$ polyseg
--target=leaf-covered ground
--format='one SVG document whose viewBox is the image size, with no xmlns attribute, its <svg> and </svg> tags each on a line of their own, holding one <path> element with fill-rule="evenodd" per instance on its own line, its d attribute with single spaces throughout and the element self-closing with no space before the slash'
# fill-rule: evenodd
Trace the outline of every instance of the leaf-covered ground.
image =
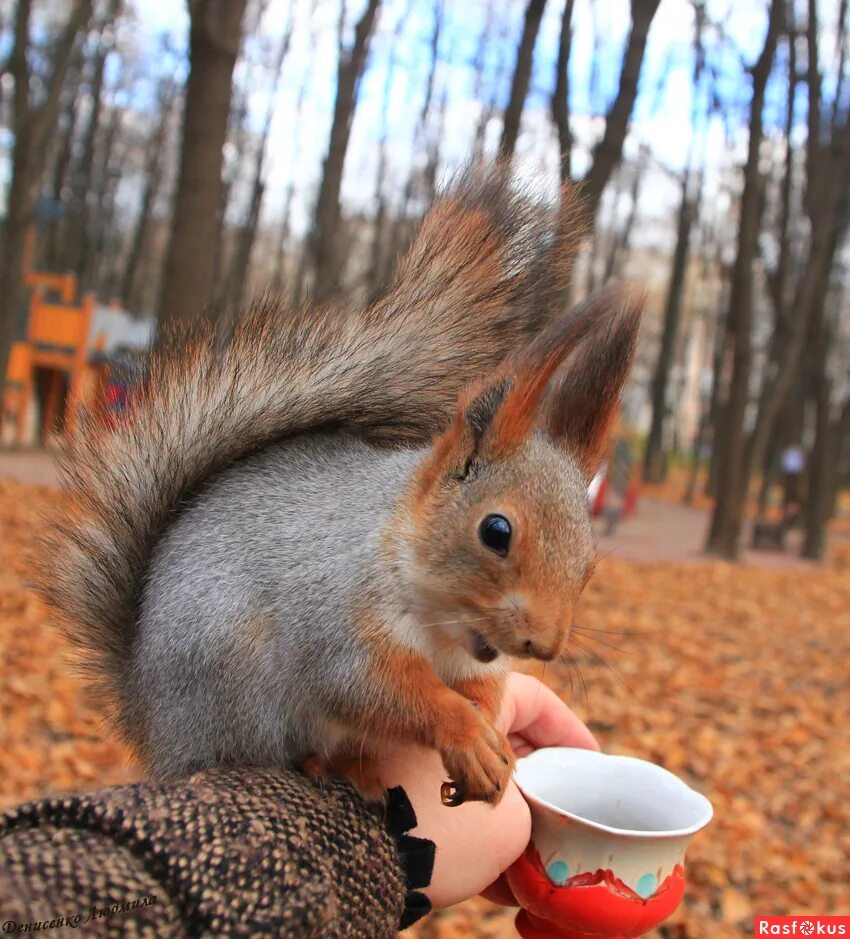
<svg viewBox="0 0 850 939">
<path fill-rule="evenodd" d="M 705 939 L 751 935 L 754 913 L 850 913 L 850 746 L 847 733 L 850 691 L 850 547 L 843 545 L 823 568 L 772 569 L 697 560 L 643 562 L 604 557 L 581 608 L 581 680 L 567 666 L 547 667 L 545 678 L 589 721 L 607 750 L 657 760 L 709 795 L 717 811 L 714 823 L 696 839 L 689 855 L 689 893 L 684 906 L 664 935 Z M 49 792 L 88 788 L 135 777 L 124 750 L 112 741 L 68 668 L 64 643 L 48 624 L 43 608 L 25 589 L 25 555 L 39 529 L 38 509 L 61 509 L 60 497 L 50 490 L 0 480 L 0 651 L 4 667 L 0 688 L 0 803 L 7 804 Z M 447 913 L 434 915 L 412 932 L 421 939 L 513 936 L 512 913 L 479 900 Z"/>
</svg>

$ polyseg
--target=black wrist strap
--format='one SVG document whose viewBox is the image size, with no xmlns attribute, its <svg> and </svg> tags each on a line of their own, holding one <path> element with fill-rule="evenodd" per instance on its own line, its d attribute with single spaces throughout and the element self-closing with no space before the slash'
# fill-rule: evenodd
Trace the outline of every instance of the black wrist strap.
<svg viewBox="0 0 850 939">
<path fill-rule="evenodd" d="M 431 901 L 420 890 L 430 884 L 433 872 L 436 847 L 432 841 L 406 834 L 417 825 L 417 820 L 413 807 L 403 787 L 395 787 L 387 791 L 386 810 L 386 824 L 390 833 L 395 839 L 406 878 L 407 890 L 404 909 L 400 923 L 400 929 L 406 929 L 431 911 Z"/>
</svg>

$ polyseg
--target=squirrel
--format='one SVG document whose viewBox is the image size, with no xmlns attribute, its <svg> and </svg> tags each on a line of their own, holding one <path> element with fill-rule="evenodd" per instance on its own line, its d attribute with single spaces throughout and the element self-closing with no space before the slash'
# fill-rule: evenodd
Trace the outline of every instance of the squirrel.
<svg viewBox="0 0 850 939">
<path fill-rule="evenodd" d="M 109 695 L 119 731 L 151 774 L 162 779 L 217 765 L 300 765 L 316 775 L 339 771 L 369 797 L 379 790 L 373 758 L 392 742 L 414 742 L 438 750 L 446 770 L 442 802 L 500 801 L 515 760 L 507 738 L 494 727 L 510 656 L 550 661 L 565 651 L 574 603 L 589 578 L 596 557 L 586 498 L 633 355 L 642 301 L 622 290 L 608 288 L 565 315 L 561 310 L 583 224 L 580 199 L 570 187 L 561 192 L 557 210 L 540 206 L 498 168 L 487 174 L 467 172 L 432 203 L 388 289 L 366 309 L 299 309 L 266 299 L 244 313 L 224 340 L 209 324 L 177 329 L 154 344 L 147 373 L 123 423 L 108 429 L 85 415 L 64 456 L 63 483 L 73 508 L 51 528 L 44 554 L 41 593 L 59 612 L 97 689 Z"/>
</svg>

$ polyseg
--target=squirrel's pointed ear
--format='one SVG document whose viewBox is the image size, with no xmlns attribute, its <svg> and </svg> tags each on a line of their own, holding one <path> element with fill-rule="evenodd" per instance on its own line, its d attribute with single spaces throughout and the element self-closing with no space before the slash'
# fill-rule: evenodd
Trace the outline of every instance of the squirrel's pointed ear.
<svg viewBox="0 0 850 939">
<path fill-rule="evenodd" d="M 622 378 L 629 372 L 634 334 L 628 342 L 610 340 L 628 317 L 622 311 L 634 308 L 637 318 L 641 307 L 627 301 L 622 291 L 609 289 L 601 292 L 551 324 L 518 354 L 507 360 L 494 375 L 473 384 L 462 393 L 452 426 L 437 440 L 423 471 L 423 481 L 426 486 L 438 478 L 465 477 L 476 459 L 499 459 L 507 456 L 526 439 L 535 427 L 545 424 L 554 438 L 565 441 L 585 465 L 583 446 L 572 439 L 573 426 L 561 412 L 561 403 L 568 400 L 572 383 L 558 382 L 555 394 L 550 394 L 553 376 L 573 352 L 585 363 L 574 373 L 578 389 L 588 377 L 586 365 L 593 369 L 593 360 L 600 350 L 610 348 L 611 354 L 623 354 Z M 598 416 L 605 408 L 603 402 L 584 403 Z M 616 402 L 622 379 L 613 395 Z M 549 399 L 549 405 L 543 408 L 543 399 Z"/>
<path fill-rule="evenodd" d="M 422 488 L 427 489 L 439 479 L 452 478 L 464 478 L 469 474 L 473 461 L 480 453 L 495 418 L 511 391 L 515 376 L 501 372 L 491 379 L 478 381 L 467 387 L 461 394 L 454 419 L 450 427 L 436 439 L 432 450 L 422 468 L 420 482 Z"/>
<path fill-rule="evenodd" d="M 623 388 L 632 366 L 645 296 L 614 288 L 605 291 L 587 302 L 597 305 L 597 325 L 578 346 L 568 366 L 553 385 L 546 404 L 545 423 L 551 437 L 576 457 L 582 470 L 591 479 L 598 469 L 611 425 L 615 417 Z"/>
<path fill-rule="evenodd" d="M 506 376 L 476 395 L 467 414 L 483 410 L 490 418 L 480 437 L 483 451 L 494 456 L 505 455 L 523 441 L 542 420 L 553 438 L 566 444 L 576 453 L 583 468 L 590 465 L 604 443 L 605 431 L 631 366 L 644 298 L 631 296 L 622 288 L 614 286 L 600 291 L 551 324 L 506 365 Z"/>
</svg>

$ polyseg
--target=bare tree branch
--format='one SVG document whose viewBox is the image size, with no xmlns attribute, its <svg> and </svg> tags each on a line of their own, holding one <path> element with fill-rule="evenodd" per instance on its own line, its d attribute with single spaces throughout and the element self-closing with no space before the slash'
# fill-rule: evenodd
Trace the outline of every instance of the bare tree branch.
<svg viewBox="0 0 850 939">
<path fill-rule="evenodd" d="M 327 154 L 323 163 L 323 171 L 315 210 L 313 228 L 310 241 L 310 249 L 314 278 L 313 296 L 316 302 L 322 302 L 337 293 L 340 268 L 337 246 L 338 230 L 341 216 L 340 195 L 343 171 L 355 107 L 358 86 L 365 67 L 370 39 L 376 20 L 381 0 L 369 0 L 356 28 L 352 48 L 341 54 L 338 69 L 336 98 Z"/>
<path fill-rule="evenodd" d="M 554 88 L 551 100 L 551 111 L 558 135 L 560 158 L 560 177 L 562 182 L 571 178 L 572 138 L 570 123 L 570 106 L 569 65 L 572 41 L 572 21 L 574 0 L 565 0 L 561 26 Z"/>
<path fill-rule="evenodd" d="M 620 160 L 629 120 L 636 100 L 640 75 L 649 29 L 660 0 L 631 0 L 631 28 L 623 57 L 618 92 L 607 114 L 603 136 L 594 148 L 591 166 L 583 180 L 583 191 L 591 218 L 595 215 L 602 193 L 614 169 Z"/>
<path fill-rule="evenodd" d="M 499 147 L 499 157 L 508 161 L 513 158 L 519 133 L 521 118 L 529 86 L 533 61 L 534 49 L 545 6 L 546 0 L 528 0 L 521 39 L 518 47 L 509 101 L 504 113 L 502 134 Z"/>
</svg>

